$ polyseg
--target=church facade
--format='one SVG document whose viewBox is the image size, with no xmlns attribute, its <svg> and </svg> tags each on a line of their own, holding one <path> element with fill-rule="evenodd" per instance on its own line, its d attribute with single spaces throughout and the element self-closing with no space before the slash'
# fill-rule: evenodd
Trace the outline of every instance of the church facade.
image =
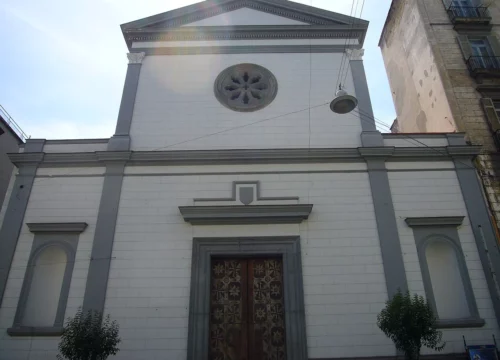
<svg viewBox="0 0 500 360">
<path fill-rule="evenodd" d="M 447 344 L 443 354 L 463 353 L 463 335 L 469 344 L 488 344 L 499 335 L 500 301 L 495 274 L 500 273 L 500 258 L 496 237 L 472 161 L 481 148 L 466 144 L 463 134 L 382 134 L 376 130 L 362 57 L 368 22 L 285 0 L 210 0 L 122 25 L 129 61 L 115 135 L 108 139 L 57 140 L 29 139 L 20 153 L 8 155 L 16 167 L 0 215 L 0 359 L 54 359 L 64 320 L 79 308 L 103 311 L 119 323 L 122 342 L 116 359 L 297 359 L 396 357 L 395 347 L 376 326 L 376 319 L 386 300 L 400 290 L 425 295 L 436 313 Z M 359 102 L 355 110 L 346 114 L 333 113 L 329 107 L 338 83 Z"/>
</svg>

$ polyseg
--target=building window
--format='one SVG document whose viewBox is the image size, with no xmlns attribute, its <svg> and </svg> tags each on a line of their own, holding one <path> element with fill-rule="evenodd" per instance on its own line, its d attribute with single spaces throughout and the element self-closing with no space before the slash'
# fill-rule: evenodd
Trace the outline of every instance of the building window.
<svg viewBox="0 0 500 360">
<path fill-rule="evenodd" d="M 457 39 L 463 54 L 466 63 L 472 76 L 477 79 L 487 77 L 497 77 L 500 70 L 500 43 L 495 36 L 475 36 L 459 35 Z"/>
<path fill-rule="evenodd" d="M 456 16 L 465 17 L 472 17 L 473 15 L 474 14 L 470 14 L 472 9 L 471 3 L 467 0 L 453 0 L 451 4 L 456 14 Z"/>
<path fill-rule="evenodd" d="M 7 330 L 11 336 L 56 336 L 61 334 L 64 319 L 76 252 L 79 234 L 87 227 L 87 223 L 33 223 L 28 225 L 31 232 L 35 234 L 31 253 L 28 263 L 15 317 L 13 327 Z"/>
<path fill-rule="evenodd" d="M 228 68 L 221 72 L 215 81 L 214 87 L 215 95 L 221 104 L 235 111 L 249 112 L 259 110 L 270 104 L 276 96 L 277 92 L 277 81 L 273 74 L 268 70 L 258 65 L 252 64 L 239 64 Z"/>
<path fill-rule="evenodd" d="M 465 327 L 479 327 L 484 325 L 484 320 L 480 318 L 477 308 L 458 234 L 457 227 L 462 224 L 464 217 L 431 217 L 427 218 L 407 218 L 406 222 L 413 230 L 426 296 L 438 319 L 438 327 L 444 328 Z"/>
<path fill-rule="evenodd" d="M 499 119 L 500 119 L 500 100 L 496 100 L 496 102 L 494 99 L 493 103 L 496 113 Z"/>
</svg>

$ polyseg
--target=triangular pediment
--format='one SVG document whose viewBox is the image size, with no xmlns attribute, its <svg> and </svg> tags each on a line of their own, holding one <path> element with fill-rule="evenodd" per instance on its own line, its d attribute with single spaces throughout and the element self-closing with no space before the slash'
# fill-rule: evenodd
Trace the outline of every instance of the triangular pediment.
<svg viewBox="0 0 500 360">
<path fill-rule="evenodd" d="M 263 25 L 312 25 L 309 23 L 261 11 L 246 7 L 242 7 L 242 8 L 217 15 L 183 25 L 181 26 L 230 26 Z"/>
<path fill-rule="evenodd" d="M 350 38 L 357 39 L 359 46 L 362 46 L 369 22 L 363 20 L 287 0 L 209 0 L 120 25 L 129 49 L 134 42 L 166 41 L 185 41 L 259 39 L 343 39 Z"/>
<path fill-rule="evenodd" d="M 185 26 L 216 26 L 261 25 L 325 25 L 334 26 L 351 25 L 355 23 L 359 25 L 368 25 L 367 21 L 286 0 L 209 0 L 163 13 L 127 23 L 122 25 L 122 31 L 139 30 L 155 30 Z M 252 15 L 256 17 L 254 25 L 251 20 L 245 19 L 243 15 Z M 259 17 L 263 23 L 259 24 Z M 228 21 L 232 23 L 223 23 Z"/>
</svg>

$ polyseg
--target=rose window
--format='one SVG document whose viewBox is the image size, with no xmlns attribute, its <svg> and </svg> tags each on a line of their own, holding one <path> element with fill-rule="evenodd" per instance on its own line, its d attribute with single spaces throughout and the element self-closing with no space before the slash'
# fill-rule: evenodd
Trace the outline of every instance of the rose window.
<svg viewBox="0 0 500 360">
<path fill-rule="evenodd" d="M 277 81 L 273 74 L 268 70 L 260 66 L 253 64 L 240 64 L 225 69 L 217 78 L 215 82 L 215 94 L 218 100 L 225 106 L 233 110 L 247 112 L 259 110 L 272 102 L 277 94 Z"/>
</svg>

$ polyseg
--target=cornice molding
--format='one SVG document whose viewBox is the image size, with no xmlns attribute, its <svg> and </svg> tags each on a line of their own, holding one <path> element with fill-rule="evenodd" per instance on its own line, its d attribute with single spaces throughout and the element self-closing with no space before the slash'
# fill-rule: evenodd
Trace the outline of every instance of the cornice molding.
<svg viewBox="0 0 500 360">
<path fill-rule="evenodd" d="M 412 147 L 408 148 L 396 147 L 327 148 L 311 149 L 306 148 L 296 149 L 243 149 L 221 150 L 190 150 L 168 151 L 105 151 L 78 153 L 23 153 L 7 154 L 16 167 L 37 164 L 42 167 L 51 167 L 64 166 L 68 167 L 83 166 L 103 166 L 107 163 L 119 162 L 131 165 L 196 165 L 229 164 L 289 163 L 348 162 L 361 162 L 373 158 L 381 158 L 391 161 L 414 160 L 451 160 L 455 158 L 471 158 L 479 154 L 481 147 L 477 146 L 447 146 L 443 147 Z"/>
<path fill-rule="evenodd" d="M 296 39 L 358 39 L 360 45 L 356 47 L 361 49 L 367 28 L 362 26 L 337 25 L 329 26 L 314 26 L 294 25 L 272 26 L 257 26 L 249 25 L 247 26 L 234 26 L 222 27 L 218 26 L 204 27 L 185 27 L 173 29 L 131 29 L 124 32 L 125 39 L 131 51 L 135 51 L 131 46 L 132 42 L 167 41 L 203 41 L 226 40 L 261 40 Z"/>
<path fill-rule="evenodd" d="M 293 205 L 254 205 L 246 206 L 242 205 L 226 206 L 180 206 L 179 209 L 185 221 L 195 225 L 231 225 L 254 224 L 265 224 L 300 223 L 308 218 L 314 205 L 308 204 L 295 204 Z"/>
<path fill-rule="evenodd" d="M 42 152 L 26 152 L 22 153 L 16 153 L 8 154 L 10 161 L 19 167 L 20 166 L 33 165 L 40 164 L 44 159 L 44 155 L 46 155 Z"/>
<path fill-rule="evenodd" d="M 458 226 L 462 225 L 465 216 L 455 216 L 453 217 L 409 217 L 405 219 L 406 224 L 411 227 L 426 226 Z"/>
<path fill-rule="evenodd" d="M 234 45 L 230 46 L 210 46 L 182 47 L 162 47 L 140 48 L 135 48 L 130 51 L 139 51 L 146 54 L 147 56 L 176 55 L 194 55 L 217 54 L 236 54 L 265 53 L 343 53 L 346 47 L 343 45 L 253 45 L 243 46 Z M 347 48 L 356 48 L 360 45 L 351 45 L 347 45 Z"/>
<path fill-rule="evenodd" d="M 57 232 L 72 232 L 81 233 L 87 228 L 88 224 L 84 222 L 78 222 L 74 223 L 28 223 L 27 225 L 31 233 L 50 232 L 52 233 Z"/>
</svg>

